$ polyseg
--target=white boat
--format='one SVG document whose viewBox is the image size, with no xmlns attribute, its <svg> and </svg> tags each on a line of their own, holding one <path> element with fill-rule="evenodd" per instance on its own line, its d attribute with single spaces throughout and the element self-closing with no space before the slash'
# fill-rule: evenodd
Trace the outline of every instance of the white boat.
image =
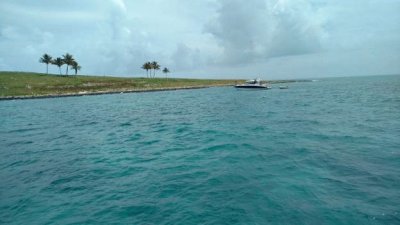
<svg viewBox="0 0 400 225">
<path fill-rule="evenodd" d="M 233 87 L 238 88 L 246 88 L 263 89 L 270 89 L 272 88 L 265 83 L 263 84 L 259 78 L 257 78 L 255 79 L 246 81 L 244 84 L 238 84 Z"/>
</svg>

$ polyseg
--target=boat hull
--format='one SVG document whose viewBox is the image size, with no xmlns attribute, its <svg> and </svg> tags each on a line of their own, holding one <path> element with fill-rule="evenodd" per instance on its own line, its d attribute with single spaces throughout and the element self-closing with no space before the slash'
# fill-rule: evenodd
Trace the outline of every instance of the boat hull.
<svg viewBox="0 0 400 225">
<path fill-rule="evenodd" d="M 236 85 L 233 87 L 237 88 L 250 89 L 269 89 L 271 88 L 267 86 L 257 85 Z"/>
</svg>

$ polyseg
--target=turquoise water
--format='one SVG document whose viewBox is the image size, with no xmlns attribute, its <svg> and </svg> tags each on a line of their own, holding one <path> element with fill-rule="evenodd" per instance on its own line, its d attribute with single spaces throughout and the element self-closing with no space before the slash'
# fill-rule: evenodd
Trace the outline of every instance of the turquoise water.
<svg viewBox="0 0 400 225">
<path fill-rule="evenodd" d="M 177 91 L 9 101 L 0 101 L 0 224 L 7 224 L 394 224 L 400 224 L 400 76 L 376 76 L 370 77 L 325 79 L 315 82 L 293 83 L 288 90 L 236 90 L 230 87 Z"/>
</svg>

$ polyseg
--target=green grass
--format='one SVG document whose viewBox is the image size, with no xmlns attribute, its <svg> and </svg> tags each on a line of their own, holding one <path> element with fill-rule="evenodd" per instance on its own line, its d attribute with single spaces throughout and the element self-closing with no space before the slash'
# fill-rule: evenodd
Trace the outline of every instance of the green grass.
<svg viewBox="0 0 400 225">
<path fill-rule="evenodd" d="M 70 76 L 50 75 L 37 73 L 15 72 L 0 72 L 0 97 L 21 96 L 51 95 L 64 94 L 77 94 L 81 92 L 129 91 L 138 90 L 147 90 L 169 88 L 198 87 L 205 86 L 232 85 L 236 82 L 242 82 L 242 80 L 222 80 L 200 79 L 154 78 L 127 78 L 103 76 Z"/>
</svg>

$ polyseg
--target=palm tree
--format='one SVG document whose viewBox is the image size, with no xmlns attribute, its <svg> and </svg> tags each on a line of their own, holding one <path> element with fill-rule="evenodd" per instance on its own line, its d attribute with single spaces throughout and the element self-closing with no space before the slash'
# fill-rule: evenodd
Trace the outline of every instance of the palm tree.
<svg viewBox="0 0 400 225">
<path fill-rule="evenodd" d="M 152 66 L 150 62 L 147 62 L 142 65 L 142 69 L 146 70 L 147 79 L 149 77 L 148 72 L 148 71 L 152 69 Z"/>
<path fill-rule="evenodd" d="M 151 63 L 152 68 L 154 72 L 153 73 L 153 77 L 155 77 L 155 71 L 160 69 L 160 64 L 159 66 L 158 62 L 154 61 Z"/>
<path fill-rule="evenodd" d="M 62 58 L 58 57 L 56 59 L 51 62 L 53 64 L 58 66 L 59 68 L 60 76 L 61 74 L 61 67 L 64 63 L 64 60 Z"/>
<path fill-rule="evenodd" d="M 50 55 L 46 54 L 44 54 L 40 59 L 40 63 L 45 63 L 46 65 L 46 72 L 48 75 L 48 64 L 52 63 L 52 57 Z"/>
<path fill-rule="evenodd" d="M 77 75 L 77 71 L 81 69 L 81 66 L 75 61 L 73 61 L 71 68 L 75 70 L 75 75 Z"/>
<path fill-rule="evenodd" d="M 167 79 L 167 74 L 170 72 L 168 68 L 165 67 L 162 71 L 165 75 Z"/>
<path fill-rule="evenodd" d="M 64 55 L 63 56 L 63 60 L 64 62 L 67 66 L 66 71 L 66 75 L 68 75 L 68 67 L 71 66 L 72 66 L 72 65 L 75 60 L 74 61 L 73 56 L 67 53 Z"/>
</svg>

